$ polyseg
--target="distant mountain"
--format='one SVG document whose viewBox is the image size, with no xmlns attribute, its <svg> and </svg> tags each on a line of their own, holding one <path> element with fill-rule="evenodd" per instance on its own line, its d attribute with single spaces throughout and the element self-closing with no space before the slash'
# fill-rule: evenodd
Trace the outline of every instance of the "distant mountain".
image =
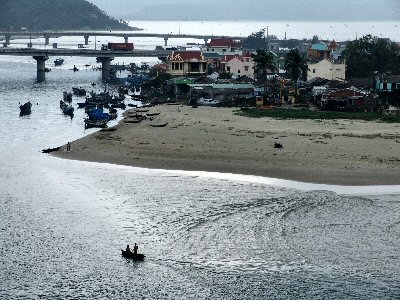
<svg viewBox="0 0 400 300">
<path fill-rule="evenodd" d="M 199 20 L 203 21 L 210 20 L 244 20 L 267 21 L 386 21 L 400 21 L 400 0 L 394 0 L 278 0 L 248 0 L 244 1 L 234 0 L 150 0 L 143 1 L 134 0 L 92 0 L 90 1 L 106 11 L 126 20 Z"/>
<path fill-rule="evenodd" d="M 106 30 L 110 29 L 121 30 L 131 29 L 128 25 L 111 17 L 106 13 L 93 4 L 84 0 L 0 0 L 0 30 L 19 30 L 25 28 L 29 30 L 60 30 L 93 29 Z"/>
</svg>

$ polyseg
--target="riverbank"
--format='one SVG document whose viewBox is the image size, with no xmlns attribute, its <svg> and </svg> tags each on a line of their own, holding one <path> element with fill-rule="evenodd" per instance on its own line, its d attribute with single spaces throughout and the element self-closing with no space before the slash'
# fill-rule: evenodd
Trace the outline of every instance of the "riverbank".
<svg viewBox="0 0 400 300">
<path fill-rule="evenodd" d="M 307 182 L 344 185 L 392 185 L 400 183 L 400 124 L 346 120 L 280 120 L 269 118 L 251 118 L 235 115 L 236 108 L 195 107 L 176 105 L 162 105 L 149 108 L 147 114 L 160 113 L 139 123 L 128 123 L 133 110 L 125 113 L 125 119 L 110 130 L 97 132 L 71 143 L 71 151 L 66 152 L 66 146 L 51 154 L 61 158 L 109 163 L 160 169 L 208 171 L 254 175 Z M 281 144 L 283 148 L 275 148 L 275 143 Z M 166 124 L 164 127 L 153 127 L 153 125 Z"/>
</svg>

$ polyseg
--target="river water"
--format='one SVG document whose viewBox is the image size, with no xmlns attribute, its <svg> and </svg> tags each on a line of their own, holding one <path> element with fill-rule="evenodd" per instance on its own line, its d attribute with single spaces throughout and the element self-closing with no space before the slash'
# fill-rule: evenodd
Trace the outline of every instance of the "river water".
<svg viewBox="0 0 400 300">
<path fill-rule="evenodd" d="M 7 299 L 308 299 L 398 299 L 400 294 L 400 186 L 348 187 L 316 185 L 248 176 L 192 172 L 171 172 L 58 159 L 41 153 L 42 149 L 61 145 L 95 131 L 84 129 L 84 112 L 75 108 L 74 119 L 62 115 L 58 104 L 63 91 L 79 86 L 98 91 L 110 88 L 100 81 L 101 73 L 83 66 L 89 63 L 94 65 L 93 59 L 67 57 L 65 66 L 58 68 L 51 67 L 46 82 L 38 84 L 35 80 L 36 65 L 32 58 L 0 56 L 0 134 L 2 141 L 0 148 L 0 299 Z M 121 257 L 120 250 L 136 242 L 147 257 L 144 262 L 132 262 Z M 18 105 L 29 100 L 34 104 L 30 116 L 20 117 Z M 59 39 L 60 44 L 77 44 L 79 37 Z M 75 73 L 69 69 L 75 64 L 81 69 Z M 81 100 L 74 97 L 73 104 Z"/>
</svg>

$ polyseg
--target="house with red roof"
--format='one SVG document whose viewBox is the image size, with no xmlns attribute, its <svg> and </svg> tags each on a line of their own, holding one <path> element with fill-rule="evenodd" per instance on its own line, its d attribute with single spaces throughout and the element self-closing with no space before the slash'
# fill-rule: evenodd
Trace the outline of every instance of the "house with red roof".
<svg viewBox="0 0 400 300">
<path fill-rule="evenodd" d="M 173 51 L 167 58 L 166 62 L 168 65 L 168 73 L 174 76 L 192 76 L 207 75 L 207 60 L 201 51 Z"/>
<path fill-rule="evenodd" d="M 246 76 L 253 79 L 254 77 L 254 70 L 255 64 L 251 54 L 247 52 L 242 55 L 226 55 L 222 58 L 221 63 L 221 71 L 230 73 L 237 77 Z"/>
<path fill-rule="evenodd" d="M 211 39 L 210 42 L 206 43 L 206 48 L 205 52 L 217 53 L 221 55 L 234 55 L 236 54 L 241 55 L 242 53 L 242 44 L 240 41 L 234 40 L 230 38 L 214 38 L 216 39 Z"/>
</svg>

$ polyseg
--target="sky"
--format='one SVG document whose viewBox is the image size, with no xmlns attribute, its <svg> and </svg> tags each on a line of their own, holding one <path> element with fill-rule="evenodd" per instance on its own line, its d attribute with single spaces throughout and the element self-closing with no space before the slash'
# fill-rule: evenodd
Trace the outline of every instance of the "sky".
<svg viewBox="0 0 400 300">
<path fill-rule="evenodd" d="M 210 20 L 246 20 L 269 21 L 280 21 L 284 20 L 297 21 L 400 21 L 400 0 L 240 0 L 125 0 L 88 0 L 117 19 L 132 20 L 199 20 L 203 21 Z"/>
</svg>

